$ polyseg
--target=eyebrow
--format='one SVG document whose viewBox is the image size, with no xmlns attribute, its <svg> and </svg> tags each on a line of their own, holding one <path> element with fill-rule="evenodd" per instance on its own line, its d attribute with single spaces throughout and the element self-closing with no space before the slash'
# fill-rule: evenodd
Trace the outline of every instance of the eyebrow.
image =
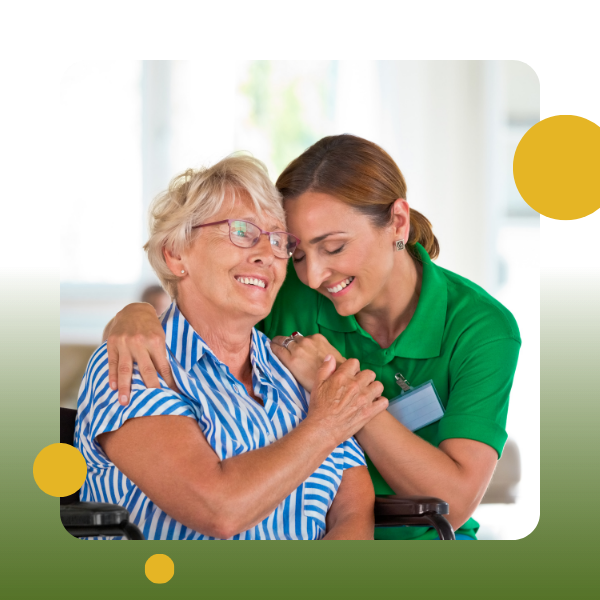
<svg viewBox="0 0 600 600">
<path fill-rule="evenodd" d="M 330 232 L 320 236 L 313 238 L 309 241 L 310 244 L 314 244 L 319 242 L 322 241 L 329 236 L 333 235 L 347 233 L 343 231 L 336 231 L 334 232 Z"/>
</svg>

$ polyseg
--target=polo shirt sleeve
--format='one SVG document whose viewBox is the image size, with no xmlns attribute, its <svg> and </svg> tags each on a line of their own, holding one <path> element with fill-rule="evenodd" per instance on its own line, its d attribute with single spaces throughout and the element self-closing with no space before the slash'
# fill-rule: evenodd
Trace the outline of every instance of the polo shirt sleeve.
<svg viewBox="0 0 600 600">
<path fill-rule="evenodd" d="M 108 372 L 105 355 L 104 361 L 100 360 L 95 369 L 89 367 L 82 383 L 83 392 L 78 409 L 81 417 L 87 420 L 89 427 L 85 428 L 89 442 L 101 450 L 96 438 L 101 434 L 117 430 L 129 419 L 146 416 L 171 415 L 184 416 L 199 419 L 199 407 L 192 404 L 190 400 L 171 390 L 160 377 L 161 389 L 147 388 L 143 382 L 136 365 L 134 365 L 130 402 L 126 407 L 118 403 L 118 391 L 112 391 L 108 385 Z M 98 452 L 103 456 L 104 452 Z"/>
<path fill-rule="evenodd" d="M 520 340 L 513 337 L 503 337 L 475 346 L 465 343 L 458 345 L 450 362 L 450 390 L 446 411 L 439 424 L 438 435 L 438 442 L 452 438 L 464 438 L 479 441 L 488 445 L 495 449 L 500 457 L 507 437 L 505 430 L 510 392 L 512 385 L 520 347 Z"/>
<path fill-rule="evenodd" d="M 355 467 L 366 466 L 366 463 L 363 450 L 353 437 L 347 440 L 338 447 L 343 451 L 343 462 L 342 467 L 344 470 Z"/>
</svg>

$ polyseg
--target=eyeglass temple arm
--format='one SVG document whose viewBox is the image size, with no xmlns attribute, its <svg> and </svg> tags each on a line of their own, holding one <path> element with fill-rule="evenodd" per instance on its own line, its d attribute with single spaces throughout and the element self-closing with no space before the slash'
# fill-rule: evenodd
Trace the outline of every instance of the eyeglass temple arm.
<svg viewBox="0 0 600 600">
<path fill-rule="evenodd" d="M 199 228 L 211 225 L 222 224 L 227 222 L 228 224 L 230 220 L 226 219 L 221 221 L 208 223 L 192 226 L 192 229 Z"/>
</svg>

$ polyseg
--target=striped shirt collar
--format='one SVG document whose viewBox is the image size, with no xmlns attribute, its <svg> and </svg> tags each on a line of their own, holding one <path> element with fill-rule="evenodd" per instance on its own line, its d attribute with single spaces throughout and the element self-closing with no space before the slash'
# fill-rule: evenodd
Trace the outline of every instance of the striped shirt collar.
<svg viewBox="0 0 600 600">
<path fill-rule="evenodd" d="M 204 354 L 208 354 L 217 362 L 222 363 L 208 345 L 192 327 L 179 309 L 174 300 L 170 306 L 161 317 L 162 328 L 165 332 L 167 346 L 175 359 L 188 375 Z M 252 327 L 251 339 L 250 358 L 253 369 L 264 383 L 271 383 L 267 375 L 271 371 L 268 361 L 268 354 L 271 354 L 270 342 L 266 336 L 260 334 L 256 329 Z"/>
</svg>

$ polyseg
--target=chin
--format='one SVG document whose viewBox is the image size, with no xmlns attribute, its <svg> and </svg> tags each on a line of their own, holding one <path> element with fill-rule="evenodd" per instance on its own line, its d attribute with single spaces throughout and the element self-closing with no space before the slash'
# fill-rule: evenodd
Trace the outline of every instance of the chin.
<svg viewBox="0 0 600 600">
<path fill-rule="evenodd" d="M 354 309 L 354 303 L 348 302 L 342 302 L 338 304 L 334 302 L 334 305 L 338 314 L 345 317 L 353 315 L 358 311 Z"/>
<path fill-rule="evenodd" d="M 256 318 L 257 322 L 267 317 L 270 313 L 272 309 L 273 304 L 272 302 L 267 305 L 254 305 L 246 306 L 245 308 L 249 314 L 253 315 Z"/>
</svg>

